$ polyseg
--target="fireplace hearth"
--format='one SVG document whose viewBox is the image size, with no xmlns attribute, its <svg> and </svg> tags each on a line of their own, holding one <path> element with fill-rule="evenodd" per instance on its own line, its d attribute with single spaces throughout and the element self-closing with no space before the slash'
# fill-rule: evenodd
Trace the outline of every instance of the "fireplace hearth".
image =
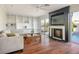
<svg viewBox="0 0 79 59">
<path fill-rule="evenodd" d="M 65 26 L 60 26 L 62 25 L 57 26 L 53 25 L 54 26 L 50 26 L 50 37 L 54 38 L 52 39 L 61 40 L 65 40 Z"/>
</svg>

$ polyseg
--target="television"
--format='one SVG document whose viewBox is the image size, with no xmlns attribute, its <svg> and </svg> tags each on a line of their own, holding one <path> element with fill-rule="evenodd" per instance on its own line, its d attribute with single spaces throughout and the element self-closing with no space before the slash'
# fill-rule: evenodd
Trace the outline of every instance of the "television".
<svg viewBox="0 0 79 59">
<path fill-rule="evenodd" d="M 64 13 L 59 13 L 51 16 L 52 20 L 52 24 L 59 24 L 57 25 L 61 24 L 64 24 L 65 21 L 64 16 L 65 18 Z"/>
</svg>

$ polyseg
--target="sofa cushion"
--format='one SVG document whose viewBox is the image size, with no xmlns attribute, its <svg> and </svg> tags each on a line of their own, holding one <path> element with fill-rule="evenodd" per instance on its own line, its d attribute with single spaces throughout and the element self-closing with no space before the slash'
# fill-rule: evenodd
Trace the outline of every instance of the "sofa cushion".
<svg viewBox="0 0 79 59">
<path fill-rule="evenodd" d="M 10 37 L 16 36 L 15 33 L 6 33 L 7 36 Z"/>
</svg>

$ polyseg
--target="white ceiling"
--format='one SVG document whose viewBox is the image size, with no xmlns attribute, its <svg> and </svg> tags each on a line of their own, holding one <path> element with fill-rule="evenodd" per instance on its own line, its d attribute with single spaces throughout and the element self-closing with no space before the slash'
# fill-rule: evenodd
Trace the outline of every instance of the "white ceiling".
<svg viewBox="0 0 79 59">
<path fill-rule="evenodd" d="M 44 4 L 12 4 L 14 5 L 10 4 L 8 5 L 4 5 L 8 14 L 22 15 L 27 16 L 34 16 L 35 17 L 45 15 L 52 11 L 54 11 L 61 8 L 68 6 L 68 4 L 51 4 L 48 6 L 49 5 L 45 6 Z"/>
</svg>

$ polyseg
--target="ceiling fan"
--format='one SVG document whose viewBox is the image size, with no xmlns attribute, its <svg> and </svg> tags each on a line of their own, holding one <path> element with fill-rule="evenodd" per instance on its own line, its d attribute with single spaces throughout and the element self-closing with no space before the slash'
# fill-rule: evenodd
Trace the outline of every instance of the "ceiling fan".
<svg viewBox="0 0 79 59">
<path fill-rule="evenodd" d="M 48 7 L 51 5 L 49 4 L 40 4 L 35 7 L 37 8 Z"/>
<path fill-rule="evenodd" d="M 39 4 L 35 6 L 37 7 L 35 8 L 39 9 L 48 11 L 48 9 L 46 9 L 52 5 L 48 4 Z"/>
</svg>

